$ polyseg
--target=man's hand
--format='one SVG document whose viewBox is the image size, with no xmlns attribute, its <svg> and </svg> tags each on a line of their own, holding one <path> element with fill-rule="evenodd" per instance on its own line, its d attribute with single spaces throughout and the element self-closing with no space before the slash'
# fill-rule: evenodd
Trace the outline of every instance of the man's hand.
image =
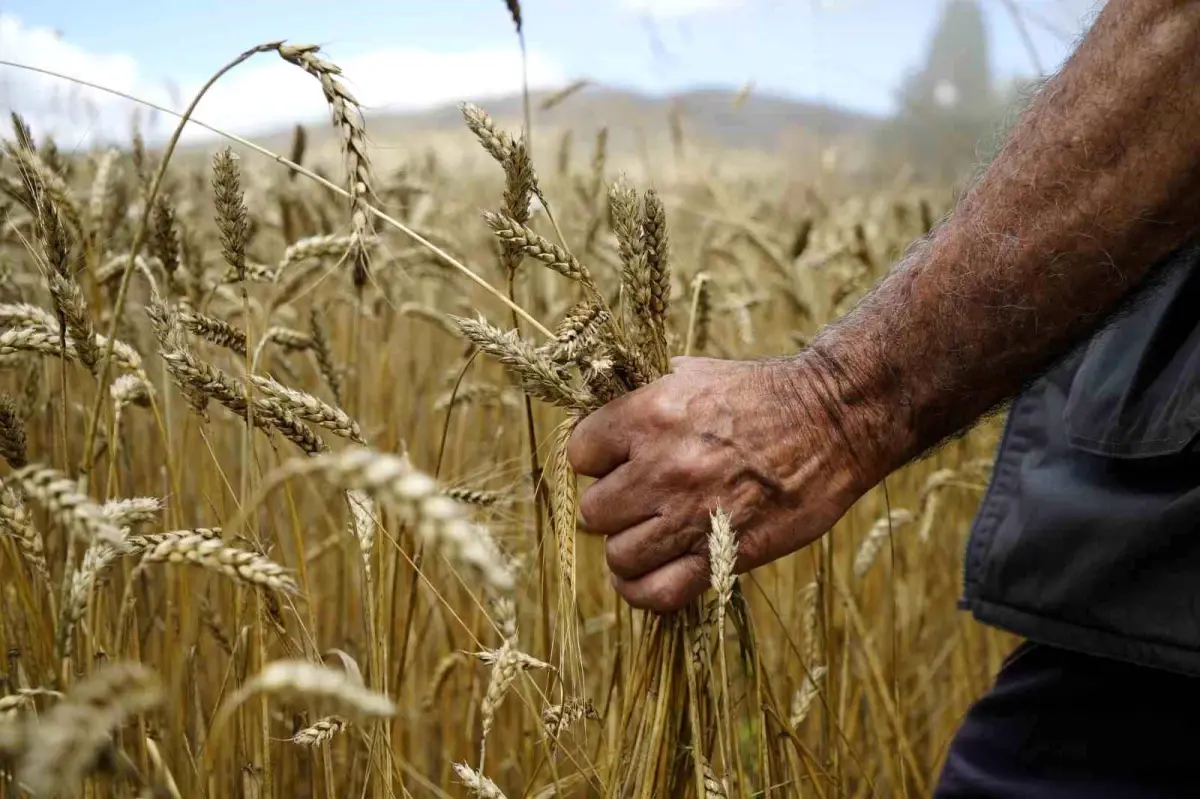
<svg viewBox="0 0 1200 799">
<path fill-rule="evenodd" d="M 672 373 L 599 409 L 581 422 L 570 442 L 567 454 L 576 473 L 599 478 L 582 496 L 580 510 L 585 531 L 606 536 L 606 553 L 615 589 L 634 607 L 666 612 L 679 609 L 709 586 L 709 570 L 706 546 L 710 513 L 719 506 L 729 513 L 738 536 L 738 573 L 760 566 L 807 545 L 824 534 L 874 481 L 856 466 L 846 431 L 860 428 L 833 417 L 833 406 L 820 398 L 837 395 L 806 360 L 747 362 L 677 357 Z"/>
</svg>

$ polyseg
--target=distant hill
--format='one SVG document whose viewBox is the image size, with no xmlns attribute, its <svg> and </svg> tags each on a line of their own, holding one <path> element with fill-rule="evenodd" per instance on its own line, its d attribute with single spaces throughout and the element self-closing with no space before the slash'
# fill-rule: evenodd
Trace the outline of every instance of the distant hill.
<svg viewBox="0 0 1200 799">
<path fill-rule="evenodd" d="M 580 153 L 589 152 L 590 142 L 602 126 L 608 128 L 611 152 L 631 152 L 641 148 L 656 149 L 669 142 L 671 109 L 677 108 L 687 142 L 755 151 L 774 151 L 798 140 L 865 140 L 883 120 L 838 107 L 752 92 L 738 104 L 736 91 L 702 89 L 671 96 L 658 96 L 589 85 L 546 112 L 538 108 L 549 93 L 534 93 L 531 98 L 535 131 L 555 135 L 571 129 Z M 410 113 L 368 114 L 368 134 L 377 145 L 385 146 L 401 138 L 450 133 L 463 134 L 463 142 L 468 142 L 457 102 L 428 110 Z M 522 97 L 516 95 L 475 101 L 507 129 L 518 130 L 522 119 Z M 314 123 L 308 126 L 312 143 L 326 144 L 331 131 Z M 281 147 L 291 134 L 282 131 L 275 135 L 258 137 L 262 142 Z"/>
<path fill-rule="evenodd" d="M 542 92 L 531 97 L 536 126 L 560 129 L 570 128 L 583 138 L 594 134 L 604 124 L 614 137 L 638 129 L 649 139 L 667 135 L 672 107 L 679 107 L 685 136 L 718 145 L 750 149 L 772 149 L 785 137 L 798 132 L 825 137 L 858 136 L 872 131 L 879 119 L 839 108 L 781 97 L 752 93 L 736 106 L 737 93 L 723 90 L 698 90 L 667 97 L 588 86 L 548 111 L 539 111 L 539 105 L 548 95 Z M 462 127 L 456 103 L 421 113 L 379 118 L 369 121 L 379 133 L 395 129 L 438 129 Z M 478 102 L 499 120 L 518 122 L 523 114 L 520 95 Z"/>
</svg>

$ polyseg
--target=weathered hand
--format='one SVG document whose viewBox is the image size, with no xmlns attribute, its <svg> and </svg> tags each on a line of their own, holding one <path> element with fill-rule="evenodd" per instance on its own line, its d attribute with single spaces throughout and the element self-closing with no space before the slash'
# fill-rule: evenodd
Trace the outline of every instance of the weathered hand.
<svg viewBox="0 0 1200 799">
<path fill-rule="evenodd" d="M 737 571 L 744 572 L 799 549 L 823 535 L 871 484 L 849 452 L 845 421 L 834 417 L 836 403 L 822 400 L 837 392 L 802 360 L 749 362 L 677 357 L 670 374 L 599 409 L 581 422 L 569 443 L 568 457 L 577 474 L 600 478 L 582 495 L 580 511 L 585 531 L 606 536 L 606 553 L 615 589 L 634 607 L 664 612 L 678 609 L 703 592 L 710 581 L 706 544 L 710 512 L 719 506 L 729 513 L 739 537 Z"/>
</svg>

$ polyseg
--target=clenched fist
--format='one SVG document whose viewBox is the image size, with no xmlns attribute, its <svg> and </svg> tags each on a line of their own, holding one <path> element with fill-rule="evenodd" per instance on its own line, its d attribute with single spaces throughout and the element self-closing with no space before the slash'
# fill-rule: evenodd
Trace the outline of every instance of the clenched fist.
<svg viewBox="0 0 1200 799">
<path fill-rule="evenodd" d="M 747 362 L 694 358 L 674 358 L 670 374 L 597 410 L 580 423 L 569 444 L 568 455 L 575 472 L 599 479 L 582 494 L 580 511 L 585 532 L 606 536 L 606 557 L 616 590 L 634 607 L 662 612 L 677 610 L 704 591 L 710 582 L 706 547 L 710 513 L 719 506 L 729 513 L 738 536 L 737 572 L 743 572 L 782 557 L 818 539 L 881 475 L 866 474 L 851 453 L 857 441 L 850 441 L 834 381 L 827 379 L 816 361 L 802 358 Z"/>
</svg>

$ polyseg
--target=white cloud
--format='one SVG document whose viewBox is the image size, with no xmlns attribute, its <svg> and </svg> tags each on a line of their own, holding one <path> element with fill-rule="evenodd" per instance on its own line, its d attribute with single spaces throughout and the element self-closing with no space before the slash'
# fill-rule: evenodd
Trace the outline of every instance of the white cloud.
<svg viewBox="0 0 1200 799">
<path fill-rule="evenodd" d="M 508 49 L 461 52 L 440 52 L 409 50 L 381 50 L 341 59 L 334 54 L 329 57 L 342 69 L 344 83 L 369 114 L 423 109 L 445 103 L 504 95 L 521 90 L 522 70 L 519 49 Z M 260 56 L 261 60 L 234 71 L 214 87 L 198 106 L 195 116 L 215 126 L 240 131 L 266 130 L 297 119 L 322 119 L 329 113 L 318 81 L 300 69 L 270 56 Z M 531 88 L 554 88 L 566 83 L 565 73 L 546 59 L 530 53 L 529 78 Z"/>
<path fill-rule="evenodd" d="M 743 0 L 619 0 L 622 9 L 648 14 L 660 18 L 676 18 L 688 16 L 704 12 L 737 7 L 743 4 Z"/>
<path fill-rule="evenodd" d="M 0 111 L 19 111 L 37 131 L 50 131 L 66 145 L 70 139 L 81 144 L 102 132 L 128 131 L 132 110 L 128 102 L 57 78 L 7 67 L 0 67 Z M 61 39 L 50 29 L 28 27 L 12 15 L 0 14 L 0 52 L 5 60 L 52 70 L 162 103 L 167 98 L 163 88 L 146 85 L 139 75 L 136 60 L 125 54 L 91 53 Z"/>
<path fill-rule="evenodd" d="M 363 105 L 368 114 L 422 109 L 444 103 L 503 95 L 520 90 L 522 79 L 520 53 L 514 48 L 454 53 L 417 50 L 377 50 L 339 59 L 336 51 L 328 56 L 342 68 L 345 85 Z M 229 72 L 207 93 L 195 112 L 196 118 L 232 133 L 251 134 L 285 127 L 294 122 L 328 119 L 321 87 L 313 77 L 269 54 L 262 54 Z M 65 146 L 82 146 L 97 139 L 126 139 L 136 104 L 56 78 L 0 66 L 0 111 L 21 111 L 36 131 L 50 131 Z M 177 109 L 189 103 L 200 83 L 173 90 L 151 81 L 132 55 L 89 52 L 61 38 L 48 29 L 26 26 L 15 16 L 0 14 L 0 53 L 5 60 L 50 69 Z M 532 88 L 550 88 L 564 85 L 567 76 L 557 65 L 536 53 L 530 53 L 529 80 Z M 172 119 L 154 119 L 145 108 L 141 113 L 148 138 L 174 128 Z M 212 134 L 191 125 L 184 136 L 192 141 Z"/>
</svg>

